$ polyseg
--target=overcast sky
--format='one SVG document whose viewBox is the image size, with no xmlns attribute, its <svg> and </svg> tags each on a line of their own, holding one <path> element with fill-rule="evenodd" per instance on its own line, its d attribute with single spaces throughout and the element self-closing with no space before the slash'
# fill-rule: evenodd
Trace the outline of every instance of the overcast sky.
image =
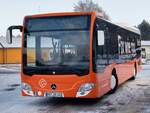
<svg viewBox="0 0 150 113">
<path fill-rule="evenodd" d="M 1 0 L 0 3 L 0 35 L 5 35 L 5 32 L 8 26 L 22 24 L 23 18 L 26 14 L 27 15 L 42 13 L 62 12 L 68 12 L 73 11 L 73 6 L 80 0 Z M 108 13 L 111 18 L 112 21 L 117 23 L 124 22 L 122 23 L 127 23 L 134 26 L 134 25 L 138 25 L 144 19 L 145 19 L 150 22 L 150 0 L 93 0 L 96 2 Z"/>
</svg>

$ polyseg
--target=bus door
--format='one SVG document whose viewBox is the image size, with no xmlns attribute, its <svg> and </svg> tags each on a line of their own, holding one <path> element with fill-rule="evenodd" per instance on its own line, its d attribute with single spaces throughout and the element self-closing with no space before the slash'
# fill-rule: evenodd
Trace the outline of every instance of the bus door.
<svg viewBox="0 0 150 113">
<path fill-rule="evenodd" d="M 106 46 L 107 40 L 106 36 L 107 34 L 105 30 L 106 29 L 102 29 L 99 27 L 99 23 L 96 23 L 96 27 L 94 31 L 93 42 L 94 42 L 93 45 L 93 56 L 94 72 L 96 72 L 97 84 L 98 82 L 99 90 L 99 95 L 100 93 L 99 97 L 100 96 L 106 93 L 107 93 L 110 87 L 110 72 L 106 70 L 109 68 L 109 62 L 108 64 L 109 60 L 108 57 L 106 53 L 107 53 L 106 48 L 107 50 Z"/>
<path fill-rule="evenodd" d="M 125 36 L 121 34 L 122 35 L 118 35 L 118 44 L 119 48 L 118 46 L 119 51 L 118 54 L 119 52 L 118 64 L 118 69 L 119 67 L 118 75 L 120 76 L 118 76 L 120 80 L 119 83 L 121 83 L 128 79 L 132 74 L 133 66 L 134 64 L 132 60 L 131 49 L 130 45 L 131 47 L 131 45 L 129 41 L 127 41 Z"/>
</svg>

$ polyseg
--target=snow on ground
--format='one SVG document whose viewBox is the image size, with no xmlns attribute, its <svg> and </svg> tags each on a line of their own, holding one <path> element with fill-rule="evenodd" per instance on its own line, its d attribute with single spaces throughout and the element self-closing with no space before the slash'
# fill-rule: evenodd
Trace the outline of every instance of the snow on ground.
<svg viewBox="0 0 150 113">
<path fill-rule="evenodd" d="M 30 97 L 22 97 L 20 91 L 20 76 L 19 74 L 20 66 L 15 65 L 11 65 L 3 66 L 5 65 L 0 65 L 0 72 L 6 72 L 4 73 L 0 73 L 0 113 L 150 113 L 150 65 L 143 65 L 142 67 L 142 71 L 137 75 L 137 79 L 133 81 L 131 80 L 128 81 L 119 87 L 117 91 L 113 94 L 108 94 L 99 99 L 94 100 L 88 99 L 54 99 L 50 98 Z M 16 73 L 11 73 L 14 72 Z"/>
<path fill-rule="evenodd" d="M 21 65 L 19 64 L 1 64 L 0 67 L 0 73 L 3 73 L 1 74 L 6 73 L 16 73 L 20 72 L 21 68 Z"/>
</svg>

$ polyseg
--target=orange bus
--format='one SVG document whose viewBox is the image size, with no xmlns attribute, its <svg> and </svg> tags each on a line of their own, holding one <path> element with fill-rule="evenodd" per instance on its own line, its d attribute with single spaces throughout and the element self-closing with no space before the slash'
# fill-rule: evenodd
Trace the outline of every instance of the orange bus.
<svg viewBox="0 0 150 113">
<path fill-rule="evenodd" d="M 129 79 L 135 79 L 135 78 L 140 66 L 140 57 L 141 52 L 139 48 L 141 47 L 140 33 L 139 30 L 115 24 L 109 21 L 103 19 L 94 12 L 75 12 L 69 13 L 62 13 L 42 14 L 29 16 L 25 16 L 23 26 L 10 26 L 7 31 L 7 40 L 10 44 L 12 41 L 12 31 L 15 29 L 19 29 L 22 33 L 22 69 L 21 73 L 22 91 L 22 96 L 38 96 L 49 97 L 72 98 L 96 98 L 100 97 L 109 92 L 114 93 L 119 85 L 123 83 Z"/>
</svg>

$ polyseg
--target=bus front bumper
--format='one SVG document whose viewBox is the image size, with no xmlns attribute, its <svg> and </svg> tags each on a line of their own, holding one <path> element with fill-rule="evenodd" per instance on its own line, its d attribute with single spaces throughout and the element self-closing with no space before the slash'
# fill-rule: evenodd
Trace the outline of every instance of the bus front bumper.
<svg viewBox="0 0 150 113">
<path fill-rule="evenodd" d="M 57 90 L 42 89 L 36 90 L 32 90 L 30 85 L 28 84 L 23 83 L 22 86 L 22 95 L 24 96 L 28 96 L 43 97 L 47 97 L 62 98 L 96 98 L 97 96 L 97 89 L 95 84 L 93 83 L 83 83 L 78 86 L 80 87 L 76 87 L 66 90 L 59 90 L 61 91 Z"/>
</svg>

